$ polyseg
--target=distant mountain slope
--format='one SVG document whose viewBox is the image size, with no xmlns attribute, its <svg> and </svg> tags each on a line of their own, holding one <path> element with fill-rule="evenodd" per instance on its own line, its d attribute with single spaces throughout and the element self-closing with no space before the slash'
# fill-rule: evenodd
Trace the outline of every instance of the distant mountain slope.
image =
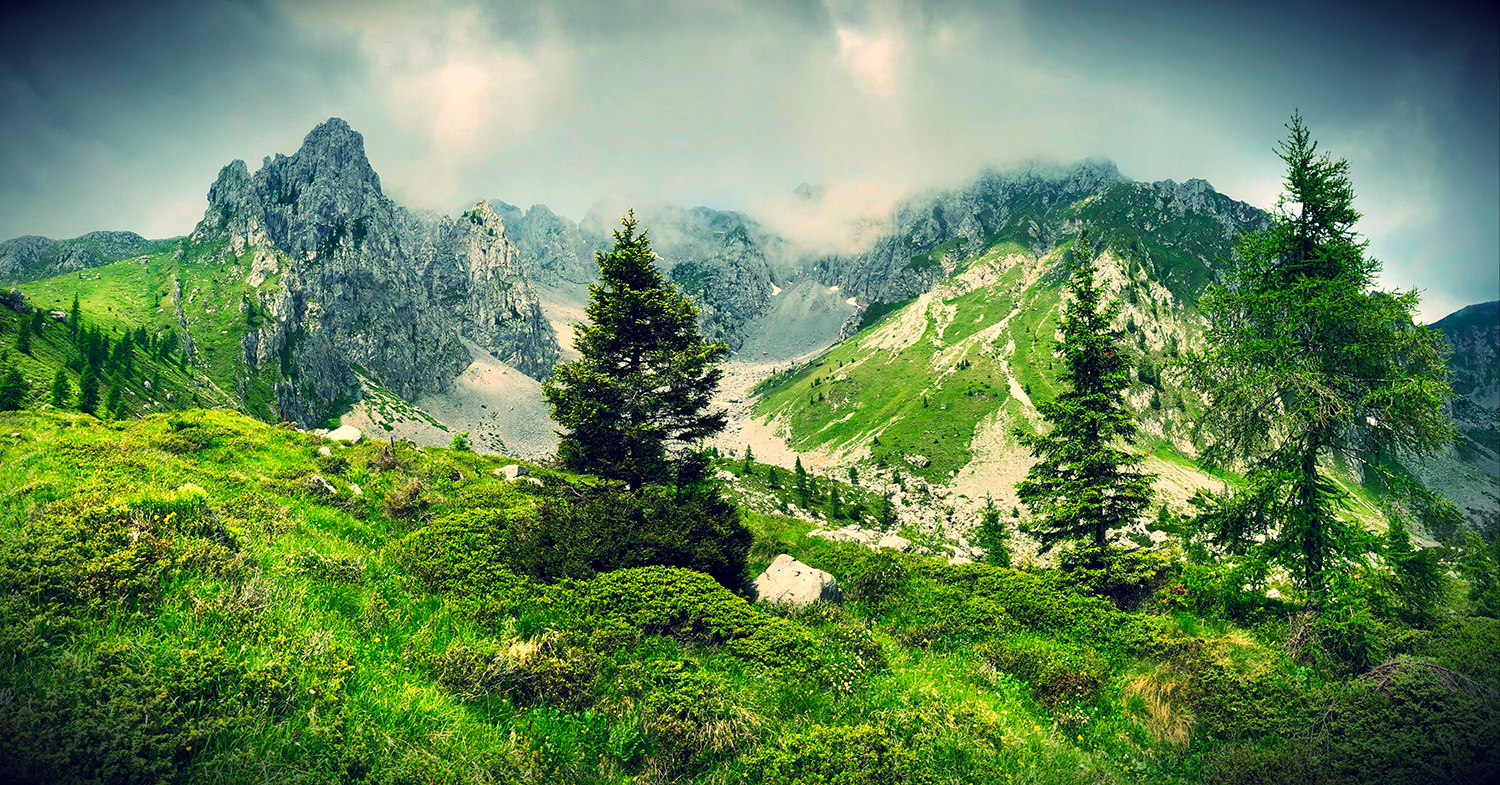
<svg viewBox="0 0 1500 785">
<path fill-rule="evenodd" d="M 1431 325 L 1443 333 L 1445 342 L 1453 352 L 1448 362 L 1454 393 L 1453 414 L 1460 437 L 1456 447 L 1463 459 L 1500 478 L 1500 300 L 1466 307 Z"/>
<path fill-rule="evenodd" d="M 171 240 L 148 240 L 133 232 L 117 231 L 95 231 L 73 239 L 56 240 L 34 235 L 23 236 L 0 243 L 0 282 L 11 283 L 36 281 L 61 274 L 96 267 L 129 257 L 158 252 L 170 245 Z"/>
</svg>

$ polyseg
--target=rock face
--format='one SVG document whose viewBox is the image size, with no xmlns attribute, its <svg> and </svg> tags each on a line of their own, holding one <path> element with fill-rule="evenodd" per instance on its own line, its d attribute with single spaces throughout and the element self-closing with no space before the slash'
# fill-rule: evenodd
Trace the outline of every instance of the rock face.
<svg viewBox="0 0 1500 785">
<path fill-rule="evenodd" d="M 593 281 L 597 272 L 593 254 L 599 243 L 588 240 L 573 221 L 552 212 L 546 205 L 534 205 L 526 211 L 500 201 L 493 201 L 508 231 L 508 236 L 518 249 L 524 273 L 533 280 L 546 285 L 586 284 Z"/>
<path fill-rule="evenodd" d="M 671 280 L 700 307 L 699 328 L 706 339 L 724 341 L 731 350 L 739 350 L 745 341 L 744 329 L 748 322 L 767 314 L 774 285 L 772 272 L 763 252 L 744 226 L 737 226 L 726 232 L 720 247 L 712 255 L 700 260 L 683 261 L 672 268 Z"/>
<path fill-rule="evenodd" d="M 360 375 L 409 400 L 422 393 L 441 390 L 470 364 L 470 355 L 459 339 L 466 338 L 530 376 L 544 379 L 559 356 L 556 334 L 542 315 L 537 295 L 499 214 L 485 201 L 455 218 L 413 213 L 386 198 L 364 152 L 362 137 L 337 117 L 314 128 L 295 155 L 268 157 L 253 177 L 242 160 L 226 165 L 209 191 L 209 207 L 190 240 L 190 257 L 216 261 L 230 256 L 244 260 L 251 271 L 247 282 L 261 288 L 258 305 L 270 318 L 267 325 L 246 335 L 242 343 L 245 365 L 253 371 L 271 362 L 283 377 L 275 391 L 283 416 L 310 426 L 326 417 L 334 402 L 360 396 Z"/>
<path fill-rule="evenodd" d="M 31 281 L 111 263 L 120 259 L 152 252 L 163 246 L 168 241 L 150 241 L 132 232 L 110 231 L 96 231 L 68 240 L 55 240 L 35 235 L 23 236 L 0 243 L 0 281 Z"/>
<path fill-rule="evenodd" d="M 1453 415 L 1459 435 L 1456 446 L 1461 457 L 1493 476 L 1500 477 L 1500 300 L 1468 306 L 1431 325 L 1443 333 L 1444 340 L 1452 352 L 1448 362 L 1453 390 Z"/>
<path fill-rule="evenodd" d="M 841 602 L 842 596 L 833 575 L 803 564 L 787 554 L 781 554 L 772 563 L 752 584 L 757 601 L 803 605 L 818 601 Z"/>
</svg>

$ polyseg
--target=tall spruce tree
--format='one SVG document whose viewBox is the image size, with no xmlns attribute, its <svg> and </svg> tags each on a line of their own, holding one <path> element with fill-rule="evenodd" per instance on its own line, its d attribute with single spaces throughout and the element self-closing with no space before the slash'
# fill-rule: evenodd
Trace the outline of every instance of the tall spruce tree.
<svg viewBox="0 0 1500 785">
<path fill-rule="evenodd" d="M 555 421 L 568 430 L 561 435 L 557 454 L 567 467 L 626 482 L 633 488 L 670 479 L 674 456 L 723 430 L 727 419 L 723 411 L 706 411 L 722 373 L 718 366 L 729 351 L 723 343 L 705 343 L 696 326 L 698 309 L 656 270 L 649 240 L 631 211 L 613 235 L 615 243 L 610 253 L 596 252 L 600 278 L 589 287 L 588 323 L 575 325 L 578 360 L 558 365 L 543 388 Z"/>
<path fill-rule="evenodd" d="M 1123 444 L 1137 433 L 1135 423 L 1123 404 L 1129 362 L 1119 345 L 1122 335 L 1111 326 L 1119 310 L 1118 302 L 1101 303 L 1103 294 L 1096 281 L 1097 270 L 1087 238 L 1081 236 L 1073 248 L 1074 270 L 1066 287 L 1073 299 L 1067 306 L 1062 326 L 1063 369 L 1057 378 L 1067 389 L 1036 407 L 1051 428 L 1044 435 L 1015 430 L 1016 437 L 1038 460 L 1016 486 L 1018 497 L 1034 516 L 1030 531 L 1039 539 L 1044 553 L 1060 542 L 1081 541 L 1094 550 L 1089 561 L 1096 565 L 1104 561 L 1110 531 L 1131 524 L 1151 502 L 1153 476 L 1136 469 L 1141 458 L 1125 450 Z"/>
<path fill-rule="evenodd" d="M 30 392 L 30 386 L 17 368 L 11 367 L 0 379 L 0 411 L 11 411 L 21 409 L 25 404 Z"/>
<path fill-rule="evenodd" d="M 51 388 L 51 402 L 54 408 L 61 408 L 65 406 L 71 395 L 71 386 L 66 371 L 63 367 L 58 367 L 55 373 Z"/>
<path fill-rule="evenodd" d="M 1197 428 L 1207 445 L 1203 455 L 1211 464 L 1240 464 L 1249 470 L 1242 491 L 1229 498 L 1201 497 L 1199 523 L 1209 537 L 1227 551 L 1258 556 L 1289 571 L 1301 585 L 1310 606 L 1324 603 L 1332 574 L 1363 558 L 1371 543 L 1349 512 L 1348 495 L 1319 468 L 1333 458 L 1364 469 L 1366 477 L 1384 482 L 1397 500 L 1395 511 L 1421 520 L 1451 514 L 1451 506 L 1418 484 L 1389 470 L 1389 460 L 1398 452 L 1430 452 L 1450 441 L 1452 429 L 1443 404 L 1450 392 L 1439 334 L 1414 322 L 1419 293 L 1374 289 L 1381 263 L 1365 255 L 1366 244 L 1353 229 L 1358 219 L 1347 161 L 1320 154 L 1299 114 L 1294 113 L 1276 153 L 1286 164 L 1285 188 L 1265 232 L 1244 236 L 1236 246 L 1236 264 L 1224 282 L 1207 290 L 1199 305 L 1209 322 L 1205 349 L 1188 357 L 1189 376 L 1210 400 Z"/>
<path fill-rule="evenodd" d="M 99 387 L 100 379 L 96 366 L 91 364 L 86 366 L 80 381 L 78 397 L 78 407 L 81 412 L 95 414 L 99 403 Z"/>
</svg>

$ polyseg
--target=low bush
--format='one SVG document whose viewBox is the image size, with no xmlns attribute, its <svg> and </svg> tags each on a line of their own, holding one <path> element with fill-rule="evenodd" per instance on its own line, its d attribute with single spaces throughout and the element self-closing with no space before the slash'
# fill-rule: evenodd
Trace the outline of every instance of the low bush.
<svg viewBox="0 0 1500 785">
<path fill-rule="evenodd" d="M 1108 663 L 1092 648 L 1085 645 L 1068 643 L 1055 639 L 1023 634 L 983 644 L 976 651 L 992 665 L 1027 682 L 1035 699 L 1044 706 L 1055 707 L 1067 701 L 1090 701 L 1097 697 L 1109 673 Z"/>
<path fill-rule="evenodd" d="M 790 733 L 783 737 L 779 746 L 764 750 L 751 759 L 752 781 L 772 785 L 801 785 L 805 783 L 826 783 L 830 785 L 901 785 L 924 782 L 926 777 L 916 755 L 881 729 L 869 725 L 843 726 L 816 725 L 806 731 Z"/>
</svg>

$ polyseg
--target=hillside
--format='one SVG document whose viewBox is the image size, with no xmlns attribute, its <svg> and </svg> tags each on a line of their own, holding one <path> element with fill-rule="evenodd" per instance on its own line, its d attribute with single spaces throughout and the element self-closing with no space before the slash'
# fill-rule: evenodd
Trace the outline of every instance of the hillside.
<svg viewBox="0 0 1500 785">
<path fill-rule="evenodd" d="M 752 571 L 784 552 L 836 575 L 847 601 L 804 608 L 752 605 L 701 574 L 653 566 L 546 584 L 511 572 L 513 535 L 585 479 L 534 466 L 513 482 L 492 475 L 501 458 L 367 441 L 345 447 L 229 412 L 186 411 L 112 423 L 61 412 L 0 413 L 0 609 L 0 778 L 10 781 L 548 782 L 1142 783 L 1261 782 L 1269 770 L 1291 782 L 1479 782 L 1495 773 L 1500 707 L 1483 697 L 1500 685 L 1500 630 L 1489 620 L 1456 615 L 1415 636 L 1385 621 L 1351 637 L 1328 626 L 1298 660 L 1286 655 L 1285 606 L 1265 598 L 1224 615 L 1209 566 L 1152 567 L 1146 592 L 1120 610 L 1062 572 L 969 565 L 809 537 L 812 524 L 776 513 L 746 513 L 755 534 Z M 738 494 L 777 494 L 728 461 L 720 471 Z M 1398 654 L 1435 665 L 1397 665 L 1373 679 L 1353 677 Z"/>
</svg>

